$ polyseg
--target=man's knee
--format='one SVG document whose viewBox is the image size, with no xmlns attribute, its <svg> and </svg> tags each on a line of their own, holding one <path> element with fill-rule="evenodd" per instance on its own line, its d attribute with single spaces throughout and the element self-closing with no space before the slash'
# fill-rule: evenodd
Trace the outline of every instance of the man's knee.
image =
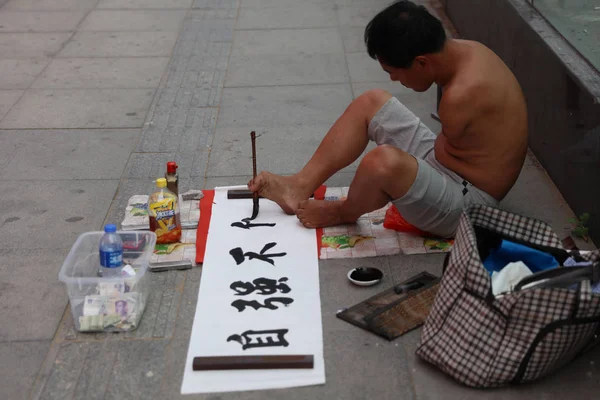
<svg viewBox="0 0 600 400">
<path fill-rule="evenodd" d="M 366 118 L 370 121 L 386 102 L 393 96 L 388 92 L 382 89 L 372 89 L 362 94 L 355 99 L 353 103 L 361 110 L 366 113 Z"/>
<path fill-rule="evenodd" d="M 414 170 L 417 166 L 416 160 L 410 155 L 402 150 L 390 145 L 380 145 L 365 155 L 361 162 L 361 166 L 369 171 L 374 178 L 390 179 L 405 175 Z"/>
</svg>

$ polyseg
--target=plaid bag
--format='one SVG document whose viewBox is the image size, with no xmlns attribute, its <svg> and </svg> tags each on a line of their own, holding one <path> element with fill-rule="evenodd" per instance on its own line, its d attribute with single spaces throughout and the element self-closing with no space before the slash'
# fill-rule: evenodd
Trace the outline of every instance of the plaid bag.
<svg viewBox="0 0 600 400">
<path fill-rule="evenodd" d="M 600 279 L 600 254 L 597 250 L 581 256 L 594 264 L 587 267 L 562 267 L 562 263 L 573 254 L 565 250 L 552 230 L 543 222 L 486 206 L 472 205 L 463 213 L 451 252 L 447 255 L 444 274 L 432 308 L 424 326 L 416 354 L 463 384 L 481 388 L 530 381 L 549 374 L 598 342 L 600 334 L 600 295 L 592 293 L 591 285 Z M 493 296 L 490 276 L 482 263 L 490 241 L 503 239 L 512 241 L 553 254 L 561 267 L 537 273 L 522 280 L 513 291 L 499 297 Z M 538 282 L 538 286 L 521 290 L 524 284 Z"/>
</svg>

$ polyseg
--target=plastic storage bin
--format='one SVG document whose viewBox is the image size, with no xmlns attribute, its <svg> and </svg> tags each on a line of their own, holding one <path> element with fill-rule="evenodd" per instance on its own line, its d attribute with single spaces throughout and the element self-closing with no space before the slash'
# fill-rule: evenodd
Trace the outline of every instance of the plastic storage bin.
<svg viewBox="0 0 600 400">
<path fill-rule="evenodd" d="M 59 279 L 66 284 L 75 326 L 79 332 L 114 332 L 135 330 L 138 326 L 145 308 L 149 292 L 148 265 L 156 243 L 156 234 L 150 231 L 117 231 L 124 243 L 123 263 L 131 266 L 135 274 L 127 277 L 101 277 L 98 273 L 101 267 L 99 257 L 99 244 L 104 232 L 99 231 L 85 233 L 79 236 L 65 260 L 59 274 Z M 131 272 L 128 267 L 124 270 Z"/>
</svg>

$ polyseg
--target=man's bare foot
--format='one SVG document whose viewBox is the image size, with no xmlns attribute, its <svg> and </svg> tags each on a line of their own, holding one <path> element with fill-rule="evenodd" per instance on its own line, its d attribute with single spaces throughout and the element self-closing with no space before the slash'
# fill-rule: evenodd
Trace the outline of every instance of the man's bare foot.
<svg viewBox="0 0 600 400">
<path fill-rule="evenodd" d="M 341 212 L 341 208 L 345 201 L 308 200 L 305 200 L 300 203 L 296 212 L 297 217 L 304 226 L 308 228 L 318 228 L 356 222 L 356 219 L 348 218 L 344 217 Z"/>
<path fill-rule="evenodd" d="M 254 192 L 258 192 L 261 196 L 277 203 L 283 210 L 286 214 L 295 214 L 300 202 L 309 198 L 312 192 L 311 188 L 307 188 L 300 183 L 295 176 L 285 176 L 277 175 L 267 172 L 261 172 L 257 177 L 248 183 L 248 188 Z"/>
</svg>

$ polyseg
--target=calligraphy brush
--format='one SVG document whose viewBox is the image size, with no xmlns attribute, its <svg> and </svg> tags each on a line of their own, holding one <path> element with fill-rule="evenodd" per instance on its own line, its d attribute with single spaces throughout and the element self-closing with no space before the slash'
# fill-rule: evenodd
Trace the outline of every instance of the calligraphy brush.
<svg viewBox="0 0 600 400">
<path fill-rule="evenodd" d="M 256 136 L 255 131 L 251 132 L 252 153 L 253 175 L 253 179 L 255 179 L 257 174 L 256 169 L 256 151 L 255 142 Z M 251 220 L 256 218 L 258 214 L 259 208 L 259 196 L 258 192 L 253 192 L 253 210 Z"/>
</svg>

